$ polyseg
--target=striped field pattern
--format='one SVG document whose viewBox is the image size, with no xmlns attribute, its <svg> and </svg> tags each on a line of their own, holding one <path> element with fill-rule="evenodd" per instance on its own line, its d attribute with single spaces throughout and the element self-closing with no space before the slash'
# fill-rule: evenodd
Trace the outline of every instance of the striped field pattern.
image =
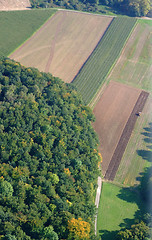
<svg viewBox="0 0 152 240">
<path fill-rule="evenodd" d="M 72 83 L 77 89 L 81 94 L 85 104 L 90 104 L 93 99 L 103 83 L 104 83 L 105 79 L 109 73 L 119 56 L 123 48 L 133 29 L 137 21 L 135 18 L 123 17 L 115 17 L 107 29 L 105 33 L 92 53 L 82 67 L 79 72 L 74 79 Z"/>
</svg>

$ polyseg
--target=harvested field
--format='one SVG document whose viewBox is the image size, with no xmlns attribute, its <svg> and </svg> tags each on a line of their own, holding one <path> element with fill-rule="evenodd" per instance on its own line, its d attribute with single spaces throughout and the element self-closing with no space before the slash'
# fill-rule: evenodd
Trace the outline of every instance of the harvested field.
<svg viewBox="0 0 152 240">
<path fill-rule="evenodd" d="M 96 119 L 95 123 L 93 124 L 94 128 L 98 135 L 101 144 L 99 148 L 103 158 L 102 167 L 102 171 L 103 175 L 105 175 L 112 157 L 121 136 L 124 128 L 134 107 L 141 92 L 141 90 L 133 88 L 129 86 L 122 84 L 114 82 L 110 82 L 110 83 L 105 90 L 102 96 L 96 105 L 93 111 L 95 115 Z"/>
<path fill-rule="evenodd" d="M 137 101 L 129 118 L 126 124 L 122 134 L 120 138 L 117 146 L 110 162 L 107 170 L 105 175 L 105 179 L 107 179 L 113 181 L 114 179 L 119 166 L 120 162 L 129 140 L 134 127 L 137 119 L 139 116 L 138 112 L 142 112 L 143 109 L 146 101 L 148 97 L 149 93 L 142 91 Z"/>
<path fill-rule="evenodd" d="M 117 63 L 108 78 L 109 82 L 110 80 L 122 82 L 141 89 L 152 92 L 152 83 L 151 85 L 152 74 L 152 27 L 150 24 L 143 22 L 140 21 L 137 25 L 129 39 Z"/>
<path fill-rule="evenodd" d="M 60 78 L 66 82 L 71 82 L 81 67 L 93 50 L 109 25 L 113 18 L 90 14 L 81 13 L 66 11 L 58 11 L 50 20 L 43 25 L 39 31 L 9 57 L 21 62 L 24 65 L 28 67 L 36 67 L 41 71 L 50 72 L 55 76 Z"/>
<path fill-rule="evenodd" d="M 0 0 L 0 11 L 4 11 L 17 10 L 21 10 L 28 9 L 32 6 L 31 5 L 29 0 Z"/>
</svg>

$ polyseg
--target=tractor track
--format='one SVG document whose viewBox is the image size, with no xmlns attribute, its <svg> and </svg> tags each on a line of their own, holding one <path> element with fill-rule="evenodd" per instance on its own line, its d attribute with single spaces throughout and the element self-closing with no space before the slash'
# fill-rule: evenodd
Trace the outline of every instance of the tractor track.
<svg viewBox="0 0 152 240">
<path fill-rule="evenodd" d="M 142 91 L 138 98 L 136 103 L 125 126 L 123 131 L 116 148 L 110 162 L 104 178 L 107 180 L 113 181 L 115 177 L 117 171 L 121 161 L 122 157 L 127 145 L 130 138 L 132 132 L 134 128 L 136 121 L 138 117 L 138 113 L 142 111 L 146 102 L 147 98 L 148 98 L 149 94 L 148 92 Z"/>
</svg>

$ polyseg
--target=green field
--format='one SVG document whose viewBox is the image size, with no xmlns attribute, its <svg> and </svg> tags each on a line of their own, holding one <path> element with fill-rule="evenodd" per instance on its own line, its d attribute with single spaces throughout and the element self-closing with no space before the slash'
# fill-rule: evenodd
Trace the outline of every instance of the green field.
<svg viewBox="0 0 152 240">
<path fill-rule="evenodd" d="M 35 31 L 39 29 L 42 24 L 46 21 L 47 21 L 49 17 L 53 15 L 55 12 L 55 10 L 47 9 L 49 10 L 34 10 L 14 11 L 7 12 L 1 11 L 0 14 L 0 56 L 7 56 L 29 38 Z"/>
<path fill-rule="evenodd" d="M 112 80 L 127 84 L 147 91 L 152 93 L 152 85 L 151 81 L 152 77 L 152 67 L 151 69 L 152 63 L 152 21 L 148 20 L 139 20 L 134 32 L 132 36 L 128 41 L 124 50 L 121 56 L 112 72 L 113 73 L 109 76 L 108 81 Z"/>
<path fill-rule="evenodd" d="M 105 80 L 110 71 L 114 65 L 119 56 L 121 52 L 123 47 L 131 33 L 133 28 L 135 25 L 137 20 L 134 18 L 120 17 L 116 17 L 112 22 L 99 43 L 98 44 L 96 48 L 91 55 L 88 60 L 84 65 L 75 79 L 74 78 L 73 84 L 82 95 L 83 99 L 86 104 L 89 104 L 95 96 L 98 91 Z"/>
<path fill-rule="evenodd" d="M 110 183 L 103 182 L 102 188 L 102 192 L 98 211 L 98 215 L 97 230 L 99 235 L 101 236 L 102 240 L 115 240 L 116 238 L 117 231 L 118 231 L 123 228 L 128 227 L 133 223 L 136 217 L 138 218 L 139 211 L 143 212 L 143 206 L 141 201 L 138 197 L 136 193 L 128 188 L 124 188 L 114 185 Z"/>
</svg>

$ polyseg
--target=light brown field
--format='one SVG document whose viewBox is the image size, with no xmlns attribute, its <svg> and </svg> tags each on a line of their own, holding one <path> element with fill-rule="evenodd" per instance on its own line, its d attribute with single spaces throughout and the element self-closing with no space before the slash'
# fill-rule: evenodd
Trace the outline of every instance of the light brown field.
<svg viewBox="0 0 152 240">
<path fill-rule="evenodd" d="M 118 81 L 124 83 L 128 84 L 132 86 L 152 92 L 152 86 L 151 82 L 152 76 L 152 26 L 149 24 L 143 22 L 142 24 L 141 22 L 137 24 L 137 25 L 129 39 L 118 61 L 108 78 L 108 80 Z"/>
<path fill-rule="evenodd" d="M 4 11 L 17 10 L 22 10 L 27 9 L 31 7 L 30 2 L 29 0 L 0 0 L 0 11 Z"/>
<path fill-rule="evenodd" d="M 111 159 L 115 150 L 121 135 L 130 115 L 137 100 L 141 92 L 141 90 L 133 88 L 129 86 L 119 83 L 114 82 L 110 82 L 110 83 L 105 90 L 102 96 L 96 105 L 93 111 L 95 115 L 96 119 L 94 124 L 94 128 L 97 133 L 99 137 L 100 143 L 99 150 L 101 153 L 103 158 L 102 167 L 102 174 L 105 175 Z"/>
<path fill-rule="evenodd" d="M 24 65 L 28 67 L 35 67 L 42 71 L 51 73 L 55 76 L 60 78 L 66 82 L 71 82 L 83 64 L 94 49 L 100 39 L 104 33 L 110 23 L 112 19 L 111 17 L 106 17 L 98 15 L 66 11 L 58 11 L 49 21 L 40 28 L 40 30 L 11 55 L 9 57 L 21 62 Z"/>
</svg>

